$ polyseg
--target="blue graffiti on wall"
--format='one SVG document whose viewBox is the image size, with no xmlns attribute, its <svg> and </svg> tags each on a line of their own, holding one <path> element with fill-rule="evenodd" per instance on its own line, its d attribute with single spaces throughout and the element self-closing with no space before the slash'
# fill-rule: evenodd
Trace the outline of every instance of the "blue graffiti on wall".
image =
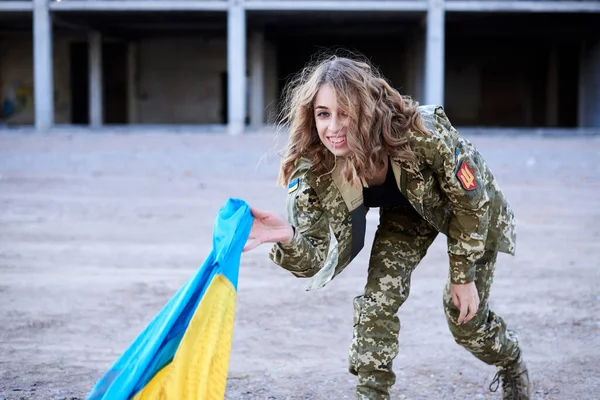
<svg viewBox="0 0 600 400">
<path fill-rule="evenodd" d="M 32 85 L 24 84 L 20 82 L 16 82 L 8 87 L 2 100 L 1 117 L 3 119 L 7 119 L 16 115 L 31 107 L 33 100 L 33 89 Z"/>
</svg>

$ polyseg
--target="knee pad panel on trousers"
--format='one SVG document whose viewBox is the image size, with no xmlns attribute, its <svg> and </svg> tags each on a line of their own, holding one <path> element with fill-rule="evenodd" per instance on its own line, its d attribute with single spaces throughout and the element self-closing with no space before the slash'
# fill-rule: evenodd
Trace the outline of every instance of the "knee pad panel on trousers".
<svg viewBox="0 0 600 400">
<path fill-rule="evenodd" d="M 470 321 L 461 325 L 457 325 L 448 320 L 448 325 L 456 343 L 463 347 L 479 359 L 488 364 L 500 365 L 514 360 L 519 351 L 518 335 L 513 331 L 507 328 L 505 322 L 492 311 L 488 311 L 480 322 Z"/>
</svg>

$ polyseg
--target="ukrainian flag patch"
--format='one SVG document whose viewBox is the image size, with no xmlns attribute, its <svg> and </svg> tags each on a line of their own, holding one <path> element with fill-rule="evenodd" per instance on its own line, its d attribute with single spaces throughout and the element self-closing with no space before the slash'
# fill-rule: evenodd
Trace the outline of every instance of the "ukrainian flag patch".
<svg viewBox="0 0 600 400">
<path fill-rule="evenodd" d="M 292 193 L 296 190 L 298 189 L 299 183 L 299 178 L 297 178 L 288 184 L 288 194 Z"/>
</svg>

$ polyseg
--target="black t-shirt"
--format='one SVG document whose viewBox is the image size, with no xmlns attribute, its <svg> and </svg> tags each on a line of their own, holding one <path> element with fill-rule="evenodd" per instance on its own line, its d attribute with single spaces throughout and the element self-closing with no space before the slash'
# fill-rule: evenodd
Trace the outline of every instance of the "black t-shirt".
<svg viewBox="0 0 600 400">
<path fill-rule="evenodd" d="M 393 171 L 388 161 L 388 167 L 385 182 L 381 185 L 368 187 L 363 189 L 363 197 L 364 205 L 369 208 L 386 207 L 405 205 L 410 205 L 405 196 L 403 196 L 399 189 L 394 176 Z"/>
</svg>

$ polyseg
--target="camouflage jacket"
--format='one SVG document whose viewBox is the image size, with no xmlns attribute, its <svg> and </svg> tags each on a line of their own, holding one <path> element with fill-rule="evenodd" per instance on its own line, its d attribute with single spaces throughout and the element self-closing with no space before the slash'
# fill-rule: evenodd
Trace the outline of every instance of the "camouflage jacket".
<svg viewBox="0 0 600 400">
<path fill-rule="evenodd" d="M 460 137 L 440 106 L 420 106 L 419 110 L 428 133 L 407 132 L 406 136 L 416 157 L 416 162 L 408 162 L 392 157 L 390 163 L 399 188 L 419 214 L 440 232 L 447 236 L 451 283 L 468 283 L 475 279 L 475 263 L 487 249 L 514 254 L 516 237 L 514 215 L 489 168 L 475 147 L 466 139 Z M 302 160 L 291 178 L 288 191 L 287 210 L 288 221 L 296 230 L 290 244 L 277 243 L 271 248 L 270 259 L 299 277 L 312 277 L 308 290 L 323 287 L 346 267 L 364 246 L 366 215 L 361 188 L 352 187 L 342 181 L 340 168 L 318 178 L 310 168 L 310 161 Z"/>
</svg>

